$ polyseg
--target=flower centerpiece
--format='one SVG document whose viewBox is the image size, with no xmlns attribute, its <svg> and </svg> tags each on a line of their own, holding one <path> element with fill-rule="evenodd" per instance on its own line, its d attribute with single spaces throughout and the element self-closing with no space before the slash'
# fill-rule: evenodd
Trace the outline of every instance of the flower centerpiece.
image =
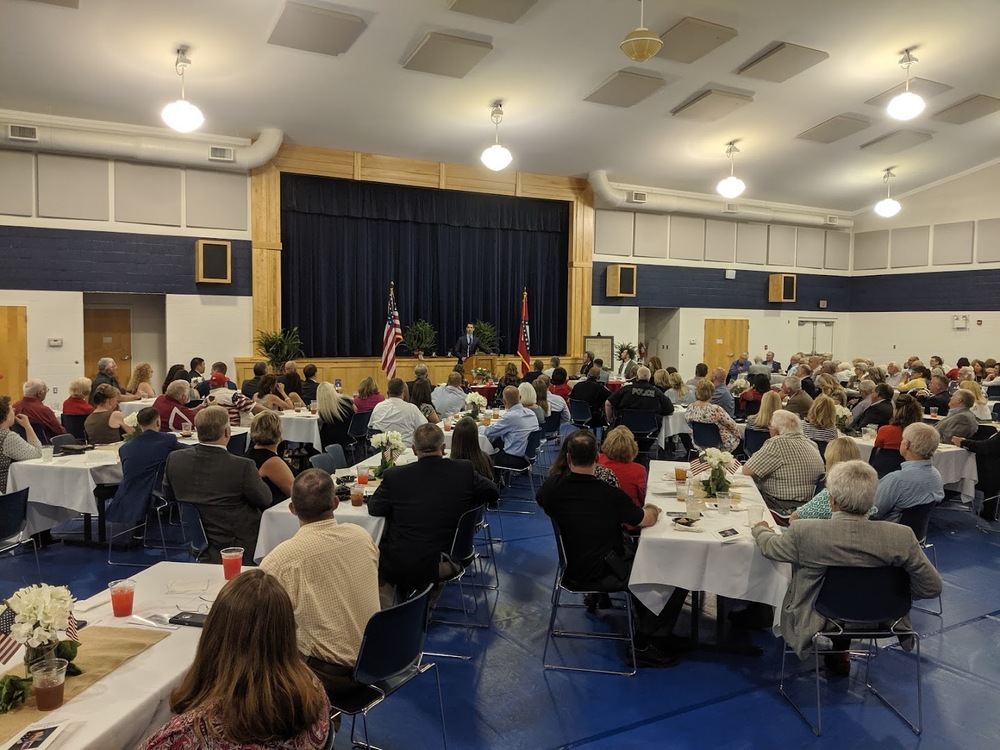
<svg viewBox="0 0 1000 750">
<path fill-rule="evenodd" d="M 737 397 L 749 389 L 750 385 L 748 381 L 743 377 L 739 377 L 732 382 L 729 387 L 732 394 Z"/>
<path fill-rule="evenodd" d="M 726 451 L 722 451 L 717 448 L 708 448 L 698 457 L 711 467 L 708 480 L 703 480 L 702 484 L 706 492 L 706 496 L 713 498 L 720 492 L 728 492 L 731 485 L 726 467 L 731 466 L 735 460 L 732 454 Z"/>
<path fill-rule="evenodd" d="M 138 412 L 133 412 L 124 417 L 123 423 L 127 425 L 133 429 L 133 432 L 124 434 L 123 441 L 126 442 L 137 436 L 142 431 L 137 422 Z"/>
<path fill-rule="evenodd" d="M 473 374 L 476 384 L 484 384 L 491 380 L 491 371 L 487 368 L 478 367 L 473 369 Z"/>
<path fill-rule="evenodd" d="M 480 409 L 485 409 L 487 405 L 487 399 L 478 393 L 470 393 L 466 396 L 465 403 L 471 406 L 471 410 L 470 415 L 473 419 L 478 421 Z"/>
<path fill-rule="evenodd" d="M 847 408 L 838 404 L 836 407 L 836 425 L 839 431 L 843 433 L 849 432 L 848 426 L 852 420 L 852 412 Z"/>
<path fill-rule="evenodd" d="M 52 586 L 44 583 L 23 588 L 15 592 L 6 602 L 7 611 L 2 616 L 9 625 L 9 636 L 16 642 L 25 645 L 24 661 L 26 670 L 35 662 L 63 658 L 70 662 L 76 657 L 78 645 L 75 640 L 62 640 L 59 636 L 59 631 L 66 631 L 70 637 L 75 637 L 75 621 L 72 616 L 73 598 L 68 588 Z M 80 674 L 80 670 L 71 663 L 67 670 L 67 675 Z M 8 625 L 4 625 L 3 631 L 7 631 Z M 4 691 L 0 684 L 0 696 Z M 0 713 L 4 710 L 0 704 Z"/>
<path fill-rule="evenodd" d="M 401 434 L 397 431 L 391 431 L 391 430 L 371 436 L 371 446 L 381 449 L 381 460 L 379 466 L 372 472 L 376 478 L 380 478 L 384 472 L 395 465 L 395 461 L 402 453 L 405 449 Z"/>
</svg>

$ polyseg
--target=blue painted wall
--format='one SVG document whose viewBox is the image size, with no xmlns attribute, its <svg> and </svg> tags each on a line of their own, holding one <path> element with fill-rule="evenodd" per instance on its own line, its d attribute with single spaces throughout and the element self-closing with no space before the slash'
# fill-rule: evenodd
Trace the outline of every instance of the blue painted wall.
<svg viewBox="0 0 1000 750">
<path fill-rule="evenodd" d="M 0 288 L 24 290 L 172 294 L 200 294 L 234 296 L 252 296 L 252 274 L 251 242 L 232 240 L 232 284 L 195 284 L 195 238 L 107 232 L 0 226 Z"/>
<path fill-rule="evenodd" d="M 938 311 L 974 310 L 985 311 L 1000 310 L 1000 269 L 981 268 L 976 270 L 912 274 L 896 274 L 876 276 L 856 276 L 851 279 L 851 312 Z"/>
</svg>

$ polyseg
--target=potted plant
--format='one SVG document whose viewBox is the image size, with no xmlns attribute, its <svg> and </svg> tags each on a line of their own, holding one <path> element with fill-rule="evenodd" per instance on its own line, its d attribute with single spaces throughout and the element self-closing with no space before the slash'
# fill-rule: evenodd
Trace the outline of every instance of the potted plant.
<svg viewBox="0 0 1000 750">
<path fill-rule="evenodd" d="M 419 319 L 407 327 L 403 337 L 402 344 L 415 356 L 421 359 L 424 352 L 433 351 L 436 344 L 437 331 L 429 322 Z"/>
<path fill-rule="evenodd" d="M 270 366 L 273 372 L 280 372 L 286 362 L 303 356 L 302 343 L 296 326 L 288 330 L 283 329 L 271 332 L 259 331 L 254 339 L 254 344 L 258 353 L 264 357 Z"/>
<path fill-rule="evenodd" d="M 500 336 L 498 331 L 494 325 L 490 323 L 480 320 L 474 321 L 474 336 L 479 339 L 482 347 L 492 353 L 497 353 L 500 343 Z"/>
<path fill-rule="evenodd" d="M 630 359 L 634 361 L 636 358 L 636 347 L 630 342 L 623 342 L 616 345 L 616 351 L 619 359 L 623 351 L 629 351 Z"/>
</svg>

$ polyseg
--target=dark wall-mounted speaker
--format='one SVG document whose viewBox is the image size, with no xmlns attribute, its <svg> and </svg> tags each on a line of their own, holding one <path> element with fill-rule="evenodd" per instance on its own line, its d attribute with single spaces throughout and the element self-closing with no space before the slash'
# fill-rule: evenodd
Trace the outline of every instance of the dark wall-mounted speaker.
<svg viewBox="0 0 1000 750">
<path fill-rule="evenodd" d="M 636 265 L 627 265 L 615 264 L 607 266 L 607 277 L 606 296 L 611 297 L 636 297 Z"/>
<path fill-rule="evenodd" d="M 769 302 L 796 302 L 796 274 L 770 274 L 769 279 L 768 298 Z"/>
</svg>

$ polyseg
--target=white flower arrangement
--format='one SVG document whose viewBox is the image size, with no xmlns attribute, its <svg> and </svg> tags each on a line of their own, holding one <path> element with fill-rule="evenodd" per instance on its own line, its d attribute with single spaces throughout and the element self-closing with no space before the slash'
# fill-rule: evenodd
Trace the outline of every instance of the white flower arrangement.
<svg viewBox="0 0 1000 750">
<path fill-rule="evenodd" d="M 750 385 L 748 381 L 745 378 L 741 377 L 734 380 L 729 386 L 730 390 L 734 395 L 738 396 L 749 389 Z"/>
<path fill-rule="evenodd" d="M 58 631 L 67 629 L 73 606 L 73 598 L 68 588 L 63 586 L 51 586 L 45 583 L 19 589 L 7 601 L 7 605 L 15 614 L 15 621 L 11 629 L 11 637 L 18 642 L 32 648 L 58 641 Z"/>
<path fill-rule="evenodd" d="M 492 374 L 488 368 L 479 367 L 473 369 L 473 375 L 476 377 L 485 378 L 490 376 Z"/>
<path fill-rule="evenodd" d="M 482 409 L 486 407 L 488 403 L 486 398 L 479 394 L 475 393 L 470 393 L 466 396 L 465 403 L 468 405 L 472 405 L 477 406 Z"/>
<path fill-rule="evenodd" d="M 405 446 L 400 432 L 392 430 L 376 434 L 371 437 L 371 445 L 376 448 L 399 450 L 405 450 Z"/>
<path fill-rule="evenodd" d="M 134 429 L 138 427 L 138 412 L 134 412 L 124 416 L 123 423 Z"/>
<path fill-rule="evenodd" d="M 733 455 L 729 452 L 712 447 L 705 450 L 703 456 L 705 462 L 713 468 L 728 467 L 733 463 L 734 459 Z"/>
<path fill-rule="evenodd" d="M 835 408 L 836 417 L 838 421 L 844 418 L 850 418 L 852 414 L 851 410 L 843 406 L 838 404 Z"/>
</svg>

